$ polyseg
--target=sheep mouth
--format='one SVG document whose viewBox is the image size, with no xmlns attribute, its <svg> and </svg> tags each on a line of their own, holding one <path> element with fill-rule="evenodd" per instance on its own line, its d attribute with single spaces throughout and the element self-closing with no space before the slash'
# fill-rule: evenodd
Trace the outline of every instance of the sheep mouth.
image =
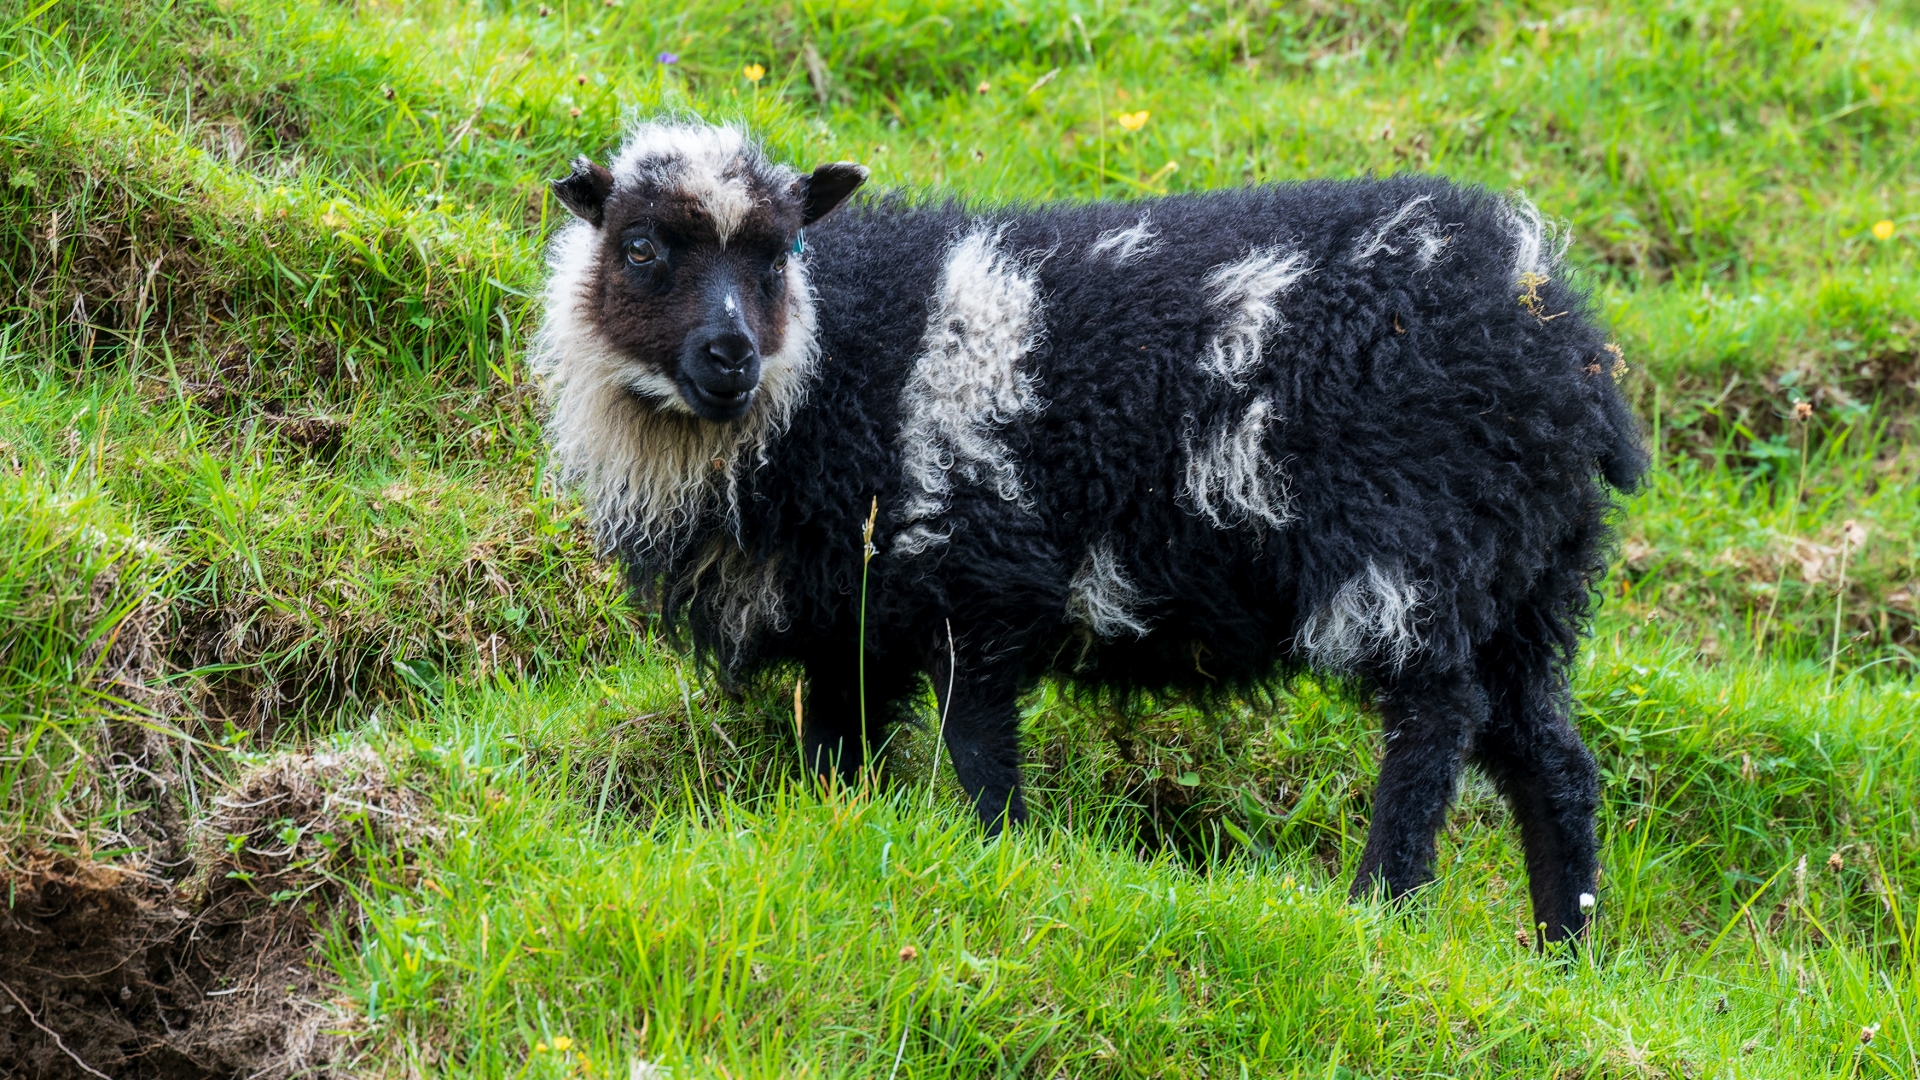
<svg viewBox="0 0 1920 1080">
<path fill-rule="evenodd" d="M 719 421 L 736 419 L 745 414 L 751 406 L 757 387 L 734 392 L 710 390 L 690 380 L 689 397 L 695 412 L 705 419 Z"/>
</svg>

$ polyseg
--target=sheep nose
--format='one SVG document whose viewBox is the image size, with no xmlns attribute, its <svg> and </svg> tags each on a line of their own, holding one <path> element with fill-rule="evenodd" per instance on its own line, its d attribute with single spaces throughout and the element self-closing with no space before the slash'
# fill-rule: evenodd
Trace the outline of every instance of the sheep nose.
<svg viewBox="0 0 1920 1080">
<path fill-rule="evenodd" d="M 757 352 L 751 340 L 741 334 L 725 334 L 711 341 L 707 347 L 707 352 L 714 366 L 722 373 L 730 375 L 744 374 L 757 358 Z"/>
</svg>

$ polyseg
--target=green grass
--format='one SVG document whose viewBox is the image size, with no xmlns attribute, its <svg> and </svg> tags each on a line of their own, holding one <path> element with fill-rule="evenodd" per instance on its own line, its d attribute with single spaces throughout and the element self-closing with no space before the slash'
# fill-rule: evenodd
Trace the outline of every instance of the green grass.
<svg viewBox="0 0 1920 1080">
<path fill-rule="evenodd" d="M 375 888 L 365 937 L 342 963 L 370 1023 L 396 1055 L 426 1070 L 561 1076 L 588 1060 L 617 1072 L 634 1058 L 705 1076 L 886 1075 L 899 1054 L 902 1075 L 1281 1075 L 1632 1075 L 1650 1067 L 1675 1075 L 1899 1075 L 1911 1066 L 1914 932 L 1879 904 L 1885 856 L 1910 829 L 1914 749 L 1887 734 L 1920 703 L 1913 690 L 1852 693 L 1840 707 L 1856 723 L 1829 726 L 1818 710 L 1782 710 L 1805 687 L 1790 675 L 1711 678 L 1685 669 L 1639 670 L 1605 643 L 1583 682 L 1596 747 L 1608 761 L 1608 919 L 1589 953 L 1571 964 L 1538 957 L 1515 944 L 1529 917 L 1502 811 L 1476 787 L 1442 845 L 1442 878 L 1401 916 L 1344 903 L 1344 875 L 1360 852 L 1349 818 L 1372 766 L 1366 717 L 1310 701 L 1253 773 L 1336 790 L 1299 838 L 1198 871 L 1170 851 L 1135 859 L 1112 807 L 1085 806 L 1069 829 L 1063 801 L 1093 785 L 1057 778 L 1038 807 L 1041 827 L 984 847 L 956 804 L 908 781 L 886 796 L 821 799 L 766 781 L 761 762 L 794 751 L 776 718 L 737 716 L 717 732 L 666 724 L 688 768 L 683 782 L 628 787 L 619 776 L 663 749 L 634 717 L 700 711 L 656 665 L 620 666 L 587 686 L 494 687 L 445 701 L 410 749 L 450 816 L 467 827 L 413 888 Z M 1851 816 L 1862 831 L 1837 845 L 1831 823 Z M 1736 747 L 1763 754 L 1744 776 Z"/>
<path fill-rule="evenodd" d="M 1912 7 L 1820 3 L 1384 4 L 812 2 L 538 3 L 9 0 L 0 11 L 0 457 L 0 866 L 44 848 L 153 867 L 155 795 L 139 771 L 184 778 L 191 811 L 254 751 L 363 740 L 405 764 L 445 819 L 447 842 L 402 864 L 371 854 L 358 883 L 365 919 L 327 945 L 365 1072 L 622 1077 L 640 1059 L 689 1075 L 1066 1076 L 1905 1076 L 1920 1072 L 1920 747 L 1919 463 L 1913 425 L 1920 357 L 1920 36 Z M 1371 711 L 1315 687 L 1209 714 L 1173 699 L 1115 711 L 1045 687 L 1026 705 L 1036 829 L 979 844 L 926 729 L 896 740 L 885 792 L 821 798 L 801 789 L 787 695 L 727 701 L 653 634 L 591 551 L 575 501 L 544 474 L 537 397 L 521 360 L 555 206 L 542 185 L 576 152 L 606 153 L 626 117 L 668 109 L 746 122 L 787 161 L 863 160 L 878 183 L 980 200 L 1120 198 L 1265 180 L 1421 169 L 1526 192 L 1574 231 L 1573 261 L 1628 354 L 1628 389 L 1661 449 L 1648 489 L 1623 505 L 1622 548 L 1576 688 L 1579 720 L 1605 771 L 1603 915 L 1593 949 L 1572 962 L 1529 953 L 1524 877 L 1506 813 L 1479 780 L 1467 783 L 1433 887 L 1400 915 L 1345 904 L 1378 751 Z"/>
</svg>

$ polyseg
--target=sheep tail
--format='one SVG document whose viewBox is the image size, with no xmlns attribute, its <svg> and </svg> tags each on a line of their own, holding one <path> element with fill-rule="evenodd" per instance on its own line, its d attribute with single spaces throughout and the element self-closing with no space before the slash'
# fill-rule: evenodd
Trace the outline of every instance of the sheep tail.
<svg viewBox="0 0 1920 1080">
<path fill-rule="evenodd" d="M 1649 455 L 1644 435 L 1624 396 L 1616 391 L 1607 395 L 1604 407 L 1604 442 L 1597 459 L 1601 474 L 1607 483 L 1622 494 L 1630 494 L 1637 490 L 1649 465 Z"/>
</svg>

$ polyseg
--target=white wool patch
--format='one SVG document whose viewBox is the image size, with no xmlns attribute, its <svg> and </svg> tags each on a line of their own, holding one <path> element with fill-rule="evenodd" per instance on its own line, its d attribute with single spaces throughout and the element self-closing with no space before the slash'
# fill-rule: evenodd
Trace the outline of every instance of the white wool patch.
<svg viewBox="0 0 1920 1080">
<path fill-rule="evenodd" d="M 1517 284 L 1523 276 L 1531 275 L 1545 280 L 1555 271 L 1571 242 L 1571 233 L 1546 220 L 1537 208 L 1524 194 L 1513 192 L 1501 203 L 1500 223 L 1512 238 L 1514 246 L 1514 278 Z"/>
<path fill-rule="evenodd" d="M 1224 313 L 1223 323 L 1208 343 L 1200 363 L 1212 375 L 1236 387 L 1244 386 L 1246 377 L 1260 365 L 1267 339 L 1286 327 L 1275 301 L 1310 271 L 1307 255 L 1273 247 L 1254 251 L 1241 260 L 1217 267 L 1206 281 L 1210 302 Z"/>
<path fill-rule="evenodd" d="M 934 524 L 948 507 L 956 475 L 969 484 L 990 486 L 1003 500 L 1025 503 L 1018 465 L 997 432 L 1006 425 L 1043 407 L 1035 378 L 1019 366 L 1042 338 L 1041 305 L 1036 274 L 999 250 L 1002 231 L 982 222 L 950 247 L 933 297 L 926 332 L 902 397 L 901 461 L 908 491 L 902 519 L 910 524 L 895 541 L 895 551 L 912 556 L 945 542 L 951 532 Z"/>
<path fill-rule="evenodd" d="M 1066 610 L 1067 617 L 1102 638 L 1113 638 L 1123 634 L 1144 636 L 1149 626 L 1134 613 L 1141 599 L 1137 586 L 1123 570 L 1109 540 L 1102 540 L 1091 547 L 1070 582 Z"/>
<path fill-rule="evenodd" d="M 749 158 L 753 152 L 744 132 L 732 127 L 645 122 L 634 127 L 610 168 L 617 187 L 644 183 L 679 189 L 697 201 L 713 221 L 723 248 L 754 206 L 750 186 Z"/>
<path fill-rule="evenodd" d="M 1395 256 L 1411 252 L 1420 268 L 1430 265 L 1449 241 L 1432 209 L 1433 196 L 1424 195 L 1411 200 L 1392 213 L 1379 219 L 1360 239 L 1350 261 L 1356 265 L 1366 263 L 1382 252 Z"/>
<path fill-rule="evenodd" d="M 761 382 L 746 416 L 729 423 L 708 423 L 687 410 L 672 380 L 621 353 L 600 331 L 593 316 L 599 297 L 599 233 L 585 222 L 572 222 L 557 234 L 548 251 L 550 274 L 544 298 L 544 319 L 528 358 L 551 412 L 546 429 L 559 479 L 580 489 L 602 551 L 624 543 L 649 552 L 667 553 L 679 549 L 704 511 L 718 509 L 737 527 L 737 486 L 746 469 L 763 462 L 766 445 L 784 430 L 804 396 L 817 361 L 814 306 L 803 260 L 789 263 L 785 337 L 780 351 L 763 356 Z"/>
<path fill-rule="evenodd" d="M 1330 603 L 1311 614 L 1298 629 L 1294 646 L 1307 654 L 1315 665 L 1329 670 L 1350 670 L 1363 660 L 1383 660 L 1396 670 L 1403 667 L 1419 649 L 1418 614 L 1426 599 L 1424 583 L 1408 582 L 1398 569 L 1383 569 L 1371 560 L 1364 571 L 1344 584 Z"/>
<path fill-rule="evenodd" d="M 1257 521 L 1277 530 L 1294 520 L 1287 477 L 1283 468 L 1267 452 L 1267 433 L 1271 424 L 1279 420 L 1270 401 L 1261 397 L 1250 404 L 1238 423 L 1218 425 L 1199 447 L 1188 441 L 1184 491 L 1193 509 L 1207 518 L 1216 528 L 1226 528 Z"/>
<path fill-rule="evenodd" d="M 1144 213 L 1135 225 L 1122 229 L 1109 230 L 1101 234 L 1089 248 L 1089 256 L 1107 258 L 1116 266 L 1123 265 L 1132 260 L 1152 254 L 1161 247 L 1160 232 L 1150 224 L 1150 214 Z"/>
<path fill-rule="evenodd" d="M 717 624 L 723 636 L 737 649 L 763 630 L 783 631 L 789 626 L 778 558 L 760 564 L 752 563 L 729 535 L 715 535 L 709 542 L 685 577 L 689 606 L 699 601 L 702 591 L 710 594 L 706 602 L 717 614 Z"/>
</svg>

